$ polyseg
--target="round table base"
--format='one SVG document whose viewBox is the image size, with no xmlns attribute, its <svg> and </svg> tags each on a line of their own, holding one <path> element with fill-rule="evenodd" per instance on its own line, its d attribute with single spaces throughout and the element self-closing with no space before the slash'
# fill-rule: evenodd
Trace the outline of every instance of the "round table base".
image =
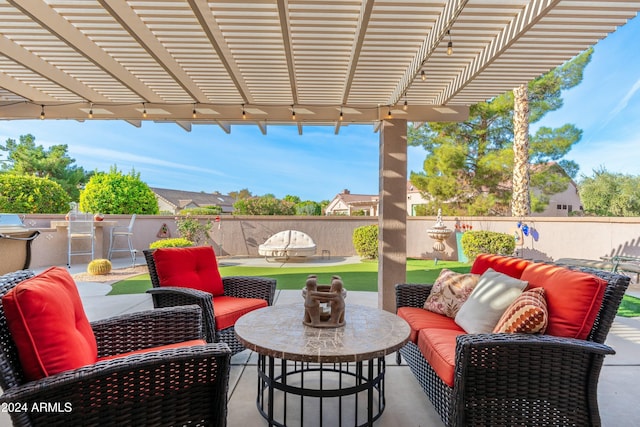
<svg viewBox="0 0 640 427">
<path fill-rule="evenodd" d="M 346 363 L 320 363 L 294 362 L 263 355 L 259 355 L 258 364 L 258 387 L 257 406 L 260 413 L 270 425 L 282 427 L 289 425 L 307 426 L 315 422 L 320 426 L 370 426 L 381 416 L 385 406 L 384 387 L 385 361 L 383 356 L 372 360 Z"/>
</svg>

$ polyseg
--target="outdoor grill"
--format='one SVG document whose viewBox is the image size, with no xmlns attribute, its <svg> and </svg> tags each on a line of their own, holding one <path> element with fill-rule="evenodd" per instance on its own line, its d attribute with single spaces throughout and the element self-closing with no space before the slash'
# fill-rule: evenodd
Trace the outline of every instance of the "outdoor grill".
<svg viewBox="0 0 640 427">
<path fill-rule="evenodd" d="M 25 226 L 19 215 L 15 214 L 0 214 L 0 274 L 5 274 L 14 271 L 28 268 L 31 260 L 31 242 L 41 233 L 37 230 L 32 230 Z"/>
</svg>

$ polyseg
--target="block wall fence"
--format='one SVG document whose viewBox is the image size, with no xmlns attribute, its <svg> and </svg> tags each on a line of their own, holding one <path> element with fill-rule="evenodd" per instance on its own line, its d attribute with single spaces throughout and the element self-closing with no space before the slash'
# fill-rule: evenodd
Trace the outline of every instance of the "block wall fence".
<svg viewBox="0 0 640 427">
<path fill-rule="evenodd" d="M 518 248 L 518 256 L 539 260 L 555 260 L 561 258 L 579 258 L 592 259 L 619 254 L 640 256 L 640 217 L 623 218 L 545 217 L 524 219 L 531 232 L 524 239 L 524 245 Z M 219 257 L 258 257 L 258 245 L 277 232 L 289 229 L 300 230 L 310 235 L 317 244 L 318 256 L 324 251 L 332 257 L 357 256 L 352 243 L 353 230 L 361 225 L 378 224 L 378 217 L 357 217 L 335 216 L 325 217 L 271 216 L 221 216 L 220 222 L 214 222 L 210 241 Z M 64 220 L 64 215 L 33 214 L 25 216 L 25 223 L 29 228 L 40 229 L 41 235 L 33 242 L 31 267 L 36 268 L 52 265 L 66 265 L 67 236 L 65 228 L 52 228 L 50 222 Z M 435 223 L 436 217 L 408 217 L 407 222 L 407 256 L 412 258 L 457 260 L 456 238 L 453 233 L 445 242 L 446 248 L 444 253 L 435 253 L 432 248 L 434 242 L 426 233 Z M 171 237 L 178 237 L 174 216 L 141 215 L 137 217 L 134 229 L 134 247 L 140 251 L 157 239 L 163 225 L 167 226 Z M 456 223 L 470 225 L 473 230 L 485 230 L 512 233 L 519 219 L 507 217 L 443 217 L 444 225 L 453 230 Z M 108 249 L 108 227 L 96 235 L 97 254 L 106 254 Z M 127 225 L 131 216 L 119 215 L 107 215 L 105 220 L 117 221 L 118 225 Z M 118 253 L 117 257 L 127 257 L 126 253 Z M 0 245 L 0 256 L 4 249 Z M 199 217 L 204 221 L 208 217 Z"/>
</svg>

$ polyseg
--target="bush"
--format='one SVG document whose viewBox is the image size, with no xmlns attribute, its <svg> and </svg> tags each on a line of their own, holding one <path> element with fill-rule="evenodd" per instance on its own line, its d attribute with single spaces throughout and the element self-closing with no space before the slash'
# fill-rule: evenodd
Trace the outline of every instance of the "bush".
<svg viewBox="0 0 640 427">
<path fill-rule="evenodd" d="M 163 248 L 178 247 L 190 247 L 194 246 L 194 243 L 184 238 L 169 238 L 167 239 L 162 239 L 151 243 L 149 247 L 151 249 Z"/>
<path fill-rule="evenodd" d="M 209 236 L 208 234 L 211 230 L 213 226 L 212 222 L 208 219 L 203 225 L 199 219 L 191 217 L 191 216 L 188 212 L 186 215 L 177 217 L 176 222 L 177 229 L 181 237 L 198 245 L 204 244 Z"/>
<path fill-rule="evenodd" d="M 515 250 L 515 241 L 514 236 L 510 234 L 488 231 L 469 231 L 464 233 L 461 239 L 464 254 L 471 260 L 475 259 L 479 253 L 485 253 L 503 255 L 512 255 Z"/>
<path fill-rule="evenodd" d="M 278 199 L 274 197 L 266 196 L 265 196 L 237 200 L 234 204 L 234 213 L 237 215 L 294 215 L 297 213 L 293 202 Z"/>
<path fill-rule="evenodd" d="M 49 179 L 30 176 L 21 176 L 10 174 L 0 174 L 0 212 L 25 213 L 63 213 L 68 211 L 70 199 L 68 195 L 59 184 Z"/>
<path fill-rule="evenodd" d="M 353 243 L 356 251 L 360 257 L 368 259 L 378 259 L 378 225 L 368 225 L 356 228 L 353 233 Z"/>
<path fill-rule="evenodd" d="M 322 215 L 322 207 L 319 203 L 312 201 L 306 201 L 300 202 L 295 204 L 296 215 L 307 216 L 318 216 Z"/>
<path fill-rule="evenodd" d="M 141 180 L 139 174 L 132 170 L 129 174 L 125 175 L 114 166 L 110 169 L 109 173 L 100 172 L 93 175 L 80 195 L 80 210 L 87 212 L 99 212 L 105 214 L 158 214 L 158 204 L 154 194 L 147 184 Z"/>
<path fill-rule="evenodd" d="M 178 215 L 188 215 L 186 214 L 195 215 L 218 215 L 222 213 L 222 208 L 218 206 L 202 206 L 204 207 L 190 208 L 185 208 L 178 212 Z"/>
</svg>

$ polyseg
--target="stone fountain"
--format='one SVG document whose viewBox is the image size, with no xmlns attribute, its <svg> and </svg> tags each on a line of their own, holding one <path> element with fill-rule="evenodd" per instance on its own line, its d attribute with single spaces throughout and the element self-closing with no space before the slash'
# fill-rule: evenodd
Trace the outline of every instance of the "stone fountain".
<svg viewBox="0 0 640 427">
<path fill-rule="evenodd" d="M 427 230 L 427 234 L 434 240 L 433 248 L 436 253 L 443 253 L 445 249 L 444 241 L 450 236 L 453 230 L 447 228 L 443 223 L 442 218 L 441 209 L 438 209 L 437 219 L 436 223 L 432 228 Z M 435 263 L 437 264 L 438 259 L 436 254 Z"/>
</svg>

